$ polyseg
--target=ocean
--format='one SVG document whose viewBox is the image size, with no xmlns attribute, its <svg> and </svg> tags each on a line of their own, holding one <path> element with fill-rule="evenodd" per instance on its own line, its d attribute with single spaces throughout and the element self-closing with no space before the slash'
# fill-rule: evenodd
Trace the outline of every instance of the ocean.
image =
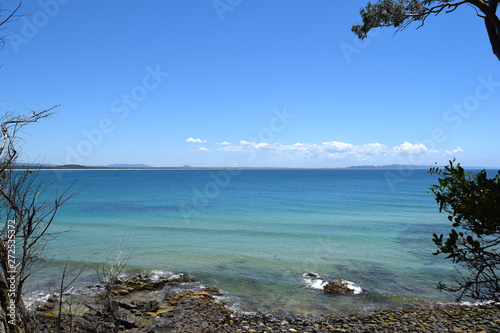
<svg viewBox="0 0 500 333">
<path fill-rule="evenodd" d="M 348 169 L 326 170 L 247 170 L 42 170 L 39 176 L 50 184 L 48 196 L 72 186 L 69 191 L 73 196 L 60 210 L 51 228 L 52 232 L 64 232 L 46 246 L 48 263 L 34 274 L 29 290 L 42 292 L 56 288 L 64 261 L 68 259 L 70 264 L 87 268 L 75 288 L 95 282 L 94 270 L 109 257 L 114 258 L 119 246 L 123 256 L 130 254 L 127 271 L 168 276 L 183 272 L 191 274 L 203 284 L 219 288 L 230 308 L 238 311 L 306 314 L 362 312 L 413 305 L 429 306 L 454 301 L 454 295 L 437 290 L 438 281 L 451 281 L 455 272 L 453 266 L 441 256 L 434 256 L 433 233 L 446 233 L 450 227 L 445 214 L 440 214 L 434 198 L 427 190 L 438 179 L 423 170 L 362 170 Z M 359 288 L 359 294 L 345 296 L 327 295 L 320 289 L 323 282 L 343 278 Z M 317 274 L 318 279 L 311 279 L 306 273 Z"/>
</svg>

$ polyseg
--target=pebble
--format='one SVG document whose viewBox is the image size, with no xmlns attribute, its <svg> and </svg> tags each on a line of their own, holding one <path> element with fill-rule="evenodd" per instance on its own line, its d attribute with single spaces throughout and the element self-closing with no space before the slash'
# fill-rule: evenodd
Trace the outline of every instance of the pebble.
<svg viewBox="0 0 500 333">
<path fill-rule="evenodd" d="M 235 332 L 242 327 L 242 322 L 255 322 L 264 323 L 268 332 L 274 331 L 279 332 L 350 332 L 414 332 L 439 333 L 443 332 L 464 333 L 495 332 L 500 333 L 500 305 L 482 305 L 480 306 L 467 306 L 430 309 L 426 308 L 420 309 L 413 308 L 396 311 L 387 310 L 367 315 L 349 315 L 337 318 L 322 316 L 318 317 L 296 316 L 289 316 L 284 318 L 261 315 L 243 315 L 233 314 L 233 318 L 238 318 L 240 322 L 234 319 L 227 332 Z"/>
</svg>

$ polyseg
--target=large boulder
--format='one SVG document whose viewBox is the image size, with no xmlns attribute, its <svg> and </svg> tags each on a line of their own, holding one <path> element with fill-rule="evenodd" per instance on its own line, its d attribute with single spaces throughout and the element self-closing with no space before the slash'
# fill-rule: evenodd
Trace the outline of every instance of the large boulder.
<svg viewBox="0 0 500 333">
<path fill-rule="evenodd" d="M 354 290 L 348 287 L 348 281 L 344 280 L 333 280 L 324 285 L 324 288 L 323 286 L 325 292 L 330 294 L 343 295 L 354 294 Z"/>
</svg>

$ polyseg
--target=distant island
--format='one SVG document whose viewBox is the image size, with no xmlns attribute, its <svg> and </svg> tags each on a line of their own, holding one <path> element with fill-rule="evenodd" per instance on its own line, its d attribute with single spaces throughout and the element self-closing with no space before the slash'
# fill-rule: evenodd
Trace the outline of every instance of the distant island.
<svg viewBox="0 0 500 333">
<path fill-rule="evenodd" d="M 156 167 L 144 164 L 117 164 L 119 163 L 102 166 L 90 166 L 75 164 L 58 165 L 48 164 L 31 164 L 31 167 L 52 170 L 94 170 L 107 169 L 111 170 L 116 169 L 130 170 L 134 169 L 157 170 L 210 170 L 235 169 L 228 167 L 195 167 L 188 165 L 178 166 Z M 343 170 L 347 169 L 354 170 L 406 170 L 410 169 L 417 170 L 427 170 L 438 165 L 409 165 L 392 164 L 388 165 L 364 165 L 344 167 L 318 168 L 283 167 L 238 167 L 238 169 L 245 170 L 300 170 L 304 169 L 317 170 Z M 14 167 L 18 169 L 24 169 L 29 165 L 26 163 L 20 163 Z M 467 169 L 495 169 L 497 168 L 477 167 L 467 167 Z"/>
</svg>

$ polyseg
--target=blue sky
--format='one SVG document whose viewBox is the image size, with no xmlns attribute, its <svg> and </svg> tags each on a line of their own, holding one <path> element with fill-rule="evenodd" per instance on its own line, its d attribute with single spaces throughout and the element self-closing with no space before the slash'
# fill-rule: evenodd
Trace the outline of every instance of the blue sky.
<svg viewBox="0 0 500 333">
<path fill-rule="evenodd" d="M 350 30 L 352 24 L 360 21 L 359 10 L 368 1 L 300 0 L 183 0 L 153 1 L 42 0 L 24 2 L 21 11 L 29 15 L 8 26 L 9 39 L 0 53 L 0 106 L 5 110 L 24 112 L 25 108 L 37 110 L 61 104 L 53 118 L 28 127 L 23 151 L 25 159 L 57 164 L 76 163 L 88 165 L 105 165 L 115 163 L 142 163 L 154 166 L 203 166 L 336 167 L 371 164 L 444 164 L 452 157 L 469 166 L 500 167 L 499 141 L 500 64 L 492 54 L 482 21 L 469 6 L 450 14 L 431 17 L 420 30 L 413 26 L 395 36 L 392 27 L 375 31 L 367 41 L 358 41 Z M 7 8 L 13 8 L 16 2 L 7 2 Z"/>
</svg>

